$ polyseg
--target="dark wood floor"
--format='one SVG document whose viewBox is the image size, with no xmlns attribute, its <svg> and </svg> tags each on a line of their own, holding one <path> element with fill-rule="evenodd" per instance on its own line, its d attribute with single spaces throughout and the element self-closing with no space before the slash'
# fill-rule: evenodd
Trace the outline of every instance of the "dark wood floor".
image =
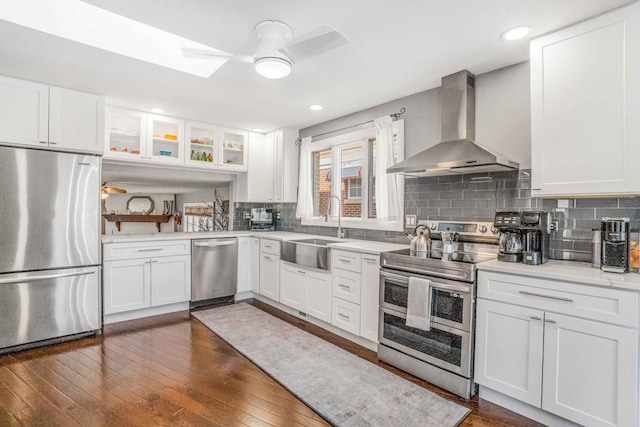
<svg viewBox="0 0 640 427">
<path fill-rule="evenodd" d="M 154 426 L 177 425 L 250 426 L 326 426 L 326 422 L 267 375 L 187 313 L 178 313 L 106 326 L 103 336 L 0 357 L 0 426 Z M 463 426 L 535 426 L 540 425 L 482 400 L 464 401 L 377 360 L 376 354 L 348 341 L 257 301 L 251 301 L 254 305 L 447 398 L 472 409 L 472 414 L 464 421 Z"/>
</svg>

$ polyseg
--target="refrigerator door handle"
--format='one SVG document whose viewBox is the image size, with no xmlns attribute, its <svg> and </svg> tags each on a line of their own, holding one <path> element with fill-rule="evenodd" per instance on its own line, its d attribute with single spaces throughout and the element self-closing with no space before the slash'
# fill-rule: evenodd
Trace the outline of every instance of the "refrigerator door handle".
<svg viewBox="0 0 640 427">
<path fill-rule="evenodd" d="M 236 240 L 226 240 L 228 241 L 210 242 L 205 243 L 201 242 L 193 242 L 193 246 L 198 247 L 209 247 L 214 248 L 212 247 L 226 246 L 236 244 Z"/>
<path fill-rule="evenodd" d="M 77 276 L 88 275 L 97 273 L 93 270 L 87 270 L 89 271 L 72 272 L 66 273 L 48 274 L 37 276 L 25 276 L 18 278 L 0 279 L 0 284 L 4 284 L 28 282 L 53 279 L 58 278 Z"/>
</svg>

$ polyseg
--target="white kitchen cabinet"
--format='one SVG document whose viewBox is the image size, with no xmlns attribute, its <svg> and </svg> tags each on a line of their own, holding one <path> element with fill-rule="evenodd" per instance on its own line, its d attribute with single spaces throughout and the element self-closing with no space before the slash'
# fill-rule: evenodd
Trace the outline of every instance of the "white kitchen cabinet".
<svg viewBox="0 0 640 427">
<path fill-rule="evenodd" d="M 637 118 L 640 113 L 640 53 L 634 42 L 640 38 L 640 3 L 635 3 L 531 41 L 531 115 L 532 137 L 532 196 L 554 196 L 640 194 L 640 123 Z"/>
<path fill-rule="evenodd" d="M 255 293 L 259 293 L 260 273 L 259 267 L 260 265 L 260 238 L 251 238 L 250 249 L 250 258 L 251 262 L 250 267 L 250 290 Z"/>
<path fill-rule="evenodd" d="M 360 305 L 335 297 L 334 296 L 332 303 L 332 318 L 331 323 L 336 326 L 356 336 L 360 334 Z"/>
<path fill-rule="evenodd" d="M 130 260 L 126 260 L 107 262 L 103 262 L 103 279 L 104 295 L 103 310 L 105 315 L 146 308 L 151 307 L 151 272 L 150 259 L 134 259 Z"/>
<path fill-rule="evenodd" d="M 186 309 L 191 296 L 191 262 L 190 249 L 191 245 L 189 240 L 177 240 L 175 241 L 120 243 L 108 243 L 103 245 L 103 278 L 105 323 L 109 323 Z"/>
<path fill-rule="evenodd" d="M 227 128 L 220 128 L 220 133 L 219 138 L 222 145 L 221 164 L 225 169 L 238 171 L 240 172 L 247 171 L 248 134 L 248 132 L 240 130 Z"/>
<path fill-rule="evenodd" d="M 280 278 L 280 302 L 283 304 L 300 311 L 305 311 L 306 307 L 306 271 L 293 265 L 283 262 L 281 263 Z"/>
<path fill-rule="evenodd" d="M 572 283 L 490 272 L 480 272 L 478 276 L 478 293 L 476 335 L 475 381 L 482 386 L 569 420 L 587 426 L 636 426 L 638 421 L 638 296 L 636 292 L 594 287 Z"/>
<path fill-rule="evenodd" d="M 150 114 L 142 112 L 108 106 L 106 110 L 107 124 L 106 133 L 105 158 L 179 165 L 184 164 L 184 120 L 171 117 Z"/>
<path fill-rule="evenodd" d="M 189 121 L 187 119 L 185 129 L 186 129 L 185 140 L 185 152 L 184 156 L 186 165 L 195 167 L 214 168 L 219 167 L 221 163 L 221 148 L 219 127 L 214 125 L 204 123 Z"/>
<path fill-rule="evenodd" d="M 298 164 L 298 150 L 296 144 L 298 130 L 285 128 L 264 135 L 252 133 L 249 134 L 249 146 L 248 161 L 249 167 L 246 174 L 241 174 L 238 178 L 238 200 L 244 202 L 263 202 L 272 203 L 297 202 Z"/>
<path fill-rule="evenodd" d="M 104 98 L 97 95 L 0 76 L 0 141 L 11 145 L 32 146 L 67 151 L 102 154 L 104 137 Z"/>
<path fill-rule="evenodd" d="M 331 273 L 322 273 L 314 271 L 307 271 L 306 276 L 306 308 L 305 312 L 309 315 L 326 322 L 331 322 L 332 310 L 332 296 Z"/>
<path fill-rule="evenodd" d="M 277 255 L 261 252 L 259 270 L 260 268 L 260 278 L 259 282 L 260 290 L 260 294 L 275 301 L 280 301 L 280 257 Z"/>
<path fill-rule="evenodd" d="M 252 252 L 252 238 L 239 236 L 238 239 L 238 269 L 237 278 L 238 284 L 237 289 L 237 293 L 247 292 L 252 290 L 252 274 L 254 274 Z M 255 260 L 259 260 L 258 256 Z"/>
<path fill-rule="evenodd" d="M 379 309 L 380 255 L 362 254 L 362 261 L 361 283 L 360 322 L 360 336 L 377 343 L 378 341 L 379 315 Z"/>
</svg>

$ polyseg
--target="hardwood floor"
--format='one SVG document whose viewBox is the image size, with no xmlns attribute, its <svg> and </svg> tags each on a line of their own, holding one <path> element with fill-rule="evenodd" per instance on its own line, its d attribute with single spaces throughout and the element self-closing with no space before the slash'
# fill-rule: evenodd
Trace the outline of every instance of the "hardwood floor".
<svg viewBox="0 0 640 427">
<path fill-rule="evenodd" d="M 0 426 L 161 426 L 186 425 L 205 426 L 327 426 L 325 421 L 276 382 L 187 313 L 178 313 L 105 326 L 103 336 L 0 357 Z M 462 426 L 541 426 L 536 423 L 477 398 L 465 401 L 377 360 L 375 353 L 258 301 L 250 301 L 253 305 L 387 369 L 417 384 L 471 409 L 471 415 L 463 422 Z"/>
</svg>

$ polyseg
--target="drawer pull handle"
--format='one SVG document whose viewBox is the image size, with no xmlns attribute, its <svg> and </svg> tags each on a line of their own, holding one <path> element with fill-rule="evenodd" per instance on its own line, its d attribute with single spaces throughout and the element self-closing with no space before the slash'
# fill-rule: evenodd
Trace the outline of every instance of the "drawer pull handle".
<svg viewBox="0 0 640 427">
<path fill-rule="evenodd" d="M 307 273 L 304 271 L 298 270 L 297 272 L 304 275 L 305 274 Z"/>
<path fill-rule="evenodd" d="M 370 262 L 375 262 L 376 260 L 377 259 L 367 258 L 363 257 L 364 260 Z"/>
<path fill-rule="evenodd" d="M 268 256 L 264 255 L 263 254 L 263 258 L 268 260 L 272 260 L 272 258 Z"/>
<path fill-rule="evenodd" d="M 538 316 L 531 316 L 529 317 L 533 320 L 542 320 L 542 318 Z"/>
<path fill-rule="evenodd" d="M 339 258 L 339 261 L 343 263 L 350 264 L 351 262 L 350 260 L 346 260 L 346 259 Z"/>
<path fill-rule="evenodd" d="M 146 252 L 161 251 L 164 249 L 160 248 L 151 248 L 149 249 L 138 249 L 137 252 Z"/>
<path fill-rule="evenodd" d="M 342 288 L 349 289 L 350 289 L 350 286 L 342 284 L 337 285 Z"/>
<path fill-rule="evenodd" d="M 544 298 L 562 301 L 567 302 L 574 302 L 574 300 L 570 298 L 563 297 L 559 297 L 542 294 L 532 292 L 524 291 L 519 291 L 519 293 L 524 295 Z"/>
<path fill-rule="evenodd" d="M 342 313 L 338 313 L 338 316 L 343 317 L 341 318 L 349 319 L 350 317 Z"/>
<path fill-rule="evenodd" d="M 545 319 L 545 322 L 550 323 L 554 323 L 552 324 L 558 323 L 555 320 L 551 319 Z"/>
</svg>

